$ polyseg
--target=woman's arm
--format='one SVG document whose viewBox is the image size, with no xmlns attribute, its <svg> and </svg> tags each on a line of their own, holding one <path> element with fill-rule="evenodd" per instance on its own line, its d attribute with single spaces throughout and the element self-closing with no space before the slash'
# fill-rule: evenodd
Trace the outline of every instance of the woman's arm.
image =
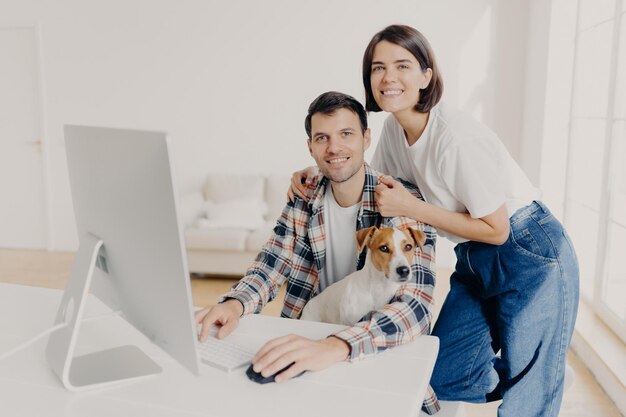
<svg viewBox="0 0 626 417">
<path fill-rule="evenodd" d="M 510 227 L 508 213 L 504 204 L 494 212 L 481 218 L 472 218 L 468 213 L 459 213 L 451 211 L 417 200 L 408 211 L 406 216 L 413 218 L 432 225 L 436 228 L 469 240 L 496 245 L 501 245 L 508 239 Z"/>
<path fill-rule="evenodd" d="M 435 206 L 415 198 L 398 182 L 389 177 L 385 177 L 378 179 L 381 183 L 376 186 L 376 203 L 382 215 L 386 217 L 405 216 L 431 225 L 436 228 L 469 240 L 496 245 L 501 245 L 508 239 L 510 228 L 508 213 L 504 204 L 492 213 L 477 219 L 466 213 L 459 213 Z"/>
</svg>

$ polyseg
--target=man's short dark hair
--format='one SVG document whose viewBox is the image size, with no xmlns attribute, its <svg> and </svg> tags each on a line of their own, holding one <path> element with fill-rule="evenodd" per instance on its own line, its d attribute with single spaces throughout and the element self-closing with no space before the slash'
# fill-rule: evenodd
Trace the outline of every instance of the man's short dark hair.
<svg viewBox="0 0 626 417">
<path fill-rule="evenodd" d="M 331 115 L 337 110 L 345 108 L 353 112 L 359 117 L 362 135 L 367 129 L 367 114 L 362 104 L 350 95 L 332 91 L 321 94 L 310 105 L 308 109 L 308 113 L 305 119 L 305 129 L 309 139 L 311 138 L 311 122 L 312 116 L 316 113 L 321 113 L 327 115 Z"/>
<path fill-rule="evenodd" d="M 374 35 L 367 47 L 363 59 L 362 72 L 363 80 L 366 96 L 366 107 L 367 111 L 379 112 L 381 109 L 376 102 L 371 87 L 371 68 L 375 47 L 382 41 L 386 41 L 399 46 L 410 52 L 417 60 L 424 73 L 429 67 L 432 71 L 432 77 L 428 87 L 420 91 L 420 97 L 414 108 L 419 112 L 426 113 L 439 102 L 443 93 L 443 79 L 437 64 L 433 50 L 430 44 L 424 35 L 417 30 L 411 27 L 403 25 L 391 25 Z"/>
</svg>

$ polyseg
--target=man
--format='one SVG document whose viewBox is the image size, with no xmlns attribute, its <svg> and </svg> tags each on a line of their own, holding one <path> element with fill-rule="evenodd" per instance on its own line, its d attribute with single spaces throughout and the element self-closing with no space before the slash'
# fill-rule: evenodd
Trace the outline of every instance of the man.
<svg viewBox="0 0 626 417">
<path fill-rule="evenodd" d="M 364 107 L 352 97 L 336 92 L 329 92 L 321 95 L 311 103 L 305 120 L 308 148 L 322 175 L 312 187 L 308 203 L 297 197 L 286 205 L 272 235 L 242 279 L 228 293 L 221 297 L 218 305 L 209 307 L 196 313 L 196 322 L 202 325 L 200 339 L 205 340 L 212 325 L 220 326 L 216 337 L 223 338 L 236 328 L 242 315 L 258 312 L 275 297 L 284 281 L 289 280 L 281 316 L 297 319 L 308 301 L 334 282 L 363 267 L 365 256 L 357 253 L 355 231 L 372 226 L 391 226 L 418 227 L 417 222 L 407 218 L 384 218 L 379 212 L 373 197 L 379 174 L 364 163 L 364 153 L 371 143 Z M 294 335 L 274 339 L 261 348 L 252 361 L 255 371 L 265 376 L 272 375 L 292 363 L 291 367 L 275 377 L 276 382 L 286 381 L 306 370 L 317 371 L 344 360 L 356 361 L 387 348 L 409 342 L 419 335 L 430 332 L 430 308 L 435 281 L 434 260 L 435 230 L 427 225 L 421 225 L 428 239 L 421 250 L 416 249 L 412 267 L 413 278 L 400 289 L 385 308 L 368 314 L 355 325 L 321 340 L 312 340 Z M 431 395 L 424 404 L 428 411 L 435 412 L 439 406 Z M 420 192 L 409 184 L 402 184 L 420 199 Z"/>
</svg>

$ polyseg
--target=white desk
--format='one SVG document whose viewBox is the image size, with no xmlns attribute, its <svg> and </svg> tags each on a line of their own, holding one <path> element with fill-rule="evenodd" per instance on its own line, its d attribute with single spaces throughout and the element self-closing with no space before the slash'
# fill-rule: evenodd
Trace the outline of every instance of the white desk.
<svg viewBox="0 0 626 417">
<path fill-rule="evenodd" d="M 375 358 L 352 364 L 343 362 L 318 373 L 309 372 L 294 380 L 280 384 L 259 385 L 248 380 L 243 369 L 229 374 L 203 365 L 199 378 L 183 368 L 121 318 L 112 316 L 82 324 L 78 344 L 78 354 L 124 344 L 136 344 L 163 367 L 163 373 L 149 379 L 104 390 L 72 393 L 65 390 L 46 362 L 44 351 L 47 338 L 0 362 L 0 416 L 74 416 L 78 417 L 145 416 L 156 417 L 201 416 L 294 416 L 300 417 L 341 416 L 417 416 L 437 355 L 438 339 L 426 335 L 412 343 L 383 352 Z M 4 352 L 51 326 L 60 301 L 61 291 L 0 283 L 0 352 Z M 257 348 L 269 339 L 290 333 L 321 339 L 341 326 L 254 315 L 243 318 L 231 340 Z M 85 317 L 101 314 L 108 309 L 92 296 L 87 305 Z"/>
</svg>

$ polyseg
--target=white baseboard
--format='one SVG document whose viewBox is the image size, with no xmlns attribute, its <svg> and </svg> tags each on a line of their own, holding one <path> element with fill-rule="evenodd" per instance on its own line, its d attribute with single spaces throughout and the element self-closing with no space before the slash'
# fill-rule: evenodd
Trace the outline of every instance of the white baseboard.
<svg viewBox="0 0 626 417">
<path fill-rule="evenodd" d="M 626 415 L 626 390 L 625 386 L 626 376 L 626 348 L 623 342 L 613 333 L 604 324 L 583 301 L 581 301 L 575 330 L 571 345 L 571 349 L 577 354 L 597 380 L 599 384 L 623 415 Z"/>
</svg>

